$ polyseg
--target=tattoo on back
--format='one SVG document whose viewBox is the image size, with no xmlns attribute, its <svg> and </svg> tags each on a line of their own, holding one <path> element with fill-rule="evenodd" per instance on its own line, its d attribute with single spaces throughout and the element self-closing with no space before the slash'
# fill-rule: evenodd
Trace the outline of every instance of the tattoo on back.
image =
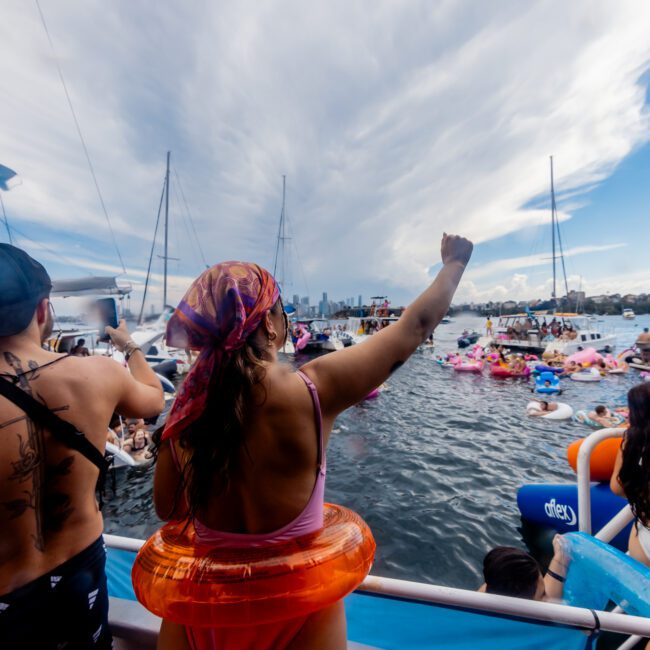
<svg viewBox="0 0 650 650">
<path fill-rule="evenodd" d="M 33 511 L 36 523 L 36 531 L 33 537 L 34 547 L 43 553 L 45 549 L 45 534 L 49 531 L 58 531 L 73 512 L 69 495 L 53 489 L 52 482 L 70 473 L 74 459 L 73 455 L 67 456 L 55 466 L 48 466 L 44 441 L 44 430 L 40 425 L 24 415 L 0 424 L 0 430 L 24 420 L 27 431 L 26 435 L 17 434 L 19 450 L 17 460 L 10 462 L 12 470 L 8 480 L 27 485 L 22 491 L 23 497 L 1 503 L 8 510 L 11 519 L 21 517 L 28 511 Z M 40 377 L 39 364 L 33 360 L 29 360 L 25 370 L 19 357 L 10 352 L 4 352 L 5 362 L 15 371 L 15 381 L 18 387 L 47 406 L 46 402 L 39 394 L 34 392 L 30 382 Z M 68 405 L 51 410 L 55 412 L 69 409 Z"/>
</svg>

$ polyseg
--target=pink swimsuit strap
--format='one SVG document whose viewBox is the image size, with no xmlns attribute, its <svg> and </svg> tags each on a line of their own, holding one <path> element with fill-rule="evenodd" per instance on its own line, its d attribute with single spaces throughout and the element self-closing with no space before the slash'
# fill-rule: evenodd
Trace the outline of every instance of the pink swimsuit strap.
<svg viewBox="0 0 650 650">
<path fill-rule="evenodd" d="M 234 533 L 213 530 L 201 523 L 198 519 L 194 518 L 194 525 L 197 536 L 201 541 L 215 546 L 242 547 L 255 547 L 285 541 L 320 530 L 323 525 L 323 511 L 326 471 L 326 455 L 322 432 L 322 415 L 317 390 L 312 381 L 301 371 L 295 372 L 304 382 L 308 388 L 314 409 L 314 415 L 318 442 L 317 475 L 309 501 L 301 513 L 293 520 L 279 529 L 271 532 L 255 534 L 243 533 Z M 174 443 L 170 440 L 170 449 L 176 468 L 181 469 Z"/>
</svg>

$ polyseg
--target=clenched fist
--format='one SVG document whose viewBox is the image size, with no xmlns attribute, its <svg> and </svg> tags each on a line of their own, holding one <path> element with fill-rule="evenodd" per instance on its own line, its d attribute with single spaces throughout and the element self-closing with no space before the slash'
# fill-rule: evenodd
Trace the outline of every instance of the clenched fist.
<svg viewBox="0 0 650 650">
<path fill-rule="evenodd" d="M 446 265 L 453 262 L 458 262 L 466 266 L 471 256 L 473 248 L 472 242 L 462 237 L 454 235 L 449 235 L 444 232 L 441 244 L 441 253 L 442 263 Z"/>
</svg>

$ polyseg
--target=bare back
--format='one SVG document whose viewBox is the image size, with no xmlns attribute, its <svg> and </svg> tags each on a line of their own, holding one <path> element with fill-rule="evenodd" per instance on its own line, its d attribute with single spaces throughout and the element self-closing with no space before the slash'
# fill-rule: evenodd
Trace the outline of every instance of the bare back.
<svg viewBox="0 0 650 650">
<path fill-rule="evenodd" d="M 96 466 L 80 454 L 54 439 L 51 433 L 26 417 L 24 412 L 4 398 L 0 396 L 0 527 L 3 532 L 0 543 L 0 595 L 9 592 L 54 568 L 87 547 L 101 535 L 103 524 L 95 496 L 95 486 L 99 472 Z M 71 423 L 101 451 L 105 448 L 107 427 L 116 404 L 119 388 L 113 385 L 115 377 L 112 366 L 126 372 L 110 359 L 94 357 L 85 358 L 65 356 L 48 352 L 35 345 L 20 350 L 0 352 L 0 371 L 3 381 L 16 376 L 17 386 L 44 404 L 60 418 Z"/>
<path fill-rule="evenodd" d="M 316 480 L 318 449 L 314 405 L 304 381 L 287 366 L 279 363 L 268 364 L 266 376 L 247 412 L 247 417 L 243 433 L 244 444 L 239 451 L 237 461 L 232 470 L 229 488 L 221 493 L 214 492 L 207 507 L 197 514 L 201 522 L 212 529 L 227 532 L 256 534 L 276 531 L 295 519 L 303 511 L 309 500 Z M 170 518 L 175 492 L 180 477 L 167 446 L 163 445 L 156 467 L 154 499 L 159 517 Z M 322 434 L 326 445 L 332 426 L 333 418 L 324 417 Z M 176 453 L 182 465 L 185 461 L 185 451 L 176 443 Z"/>
</svg>

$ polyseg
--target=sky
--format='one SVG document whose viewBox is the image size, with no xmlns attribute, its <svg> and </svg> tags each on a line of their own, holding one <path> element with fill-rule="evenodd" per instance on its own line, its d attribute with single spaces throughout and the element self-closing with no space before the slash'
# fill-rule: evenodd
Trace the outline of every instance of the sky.
<svg viewBox="0 0 650 650">
<path fill-rule="evenodd" d="M 394 304 L 408 304 L 430 282 L 440 265 L 441 232 L 459 233 L 475 241 L 475 252 L 454 302 L 548 297 L 551 291 L 549 185 L 549 155 L 553 155 L 557 199 L 570 290 L 582 288 L 589 294 L 650 290 L 650 111 L 650 3 L 643 1 L 530 1 L 339 1 L 307 3 L 296 0 L 159 3 L 39 0 L 56 53 L 51 50 L 35 1 L 4 0 L 0 23 L 0 163 L 17 171 L 21 183 L 1 195 L 16 243 L 43 262 L 54 278 L 120 274 L 119 282 L 133 284 L 132 307 L 137 308 L 146 274 L 168 150 L 172 151 L 169 238 L 170 303 L 176 302 L 207 263 L 241 258 L 273 269 L 284 176 L 289 235 L 284 258 L 284 293 L 336 299 L 387 294 Z M 57 62 L 62 70 L 127 272 L 122 270 L 58 73 Z M 162 303 L 160 236 L 154 255 L 151 301 Z M 57 309 L 74 312 L 73 301 Z"/>
</svg>

